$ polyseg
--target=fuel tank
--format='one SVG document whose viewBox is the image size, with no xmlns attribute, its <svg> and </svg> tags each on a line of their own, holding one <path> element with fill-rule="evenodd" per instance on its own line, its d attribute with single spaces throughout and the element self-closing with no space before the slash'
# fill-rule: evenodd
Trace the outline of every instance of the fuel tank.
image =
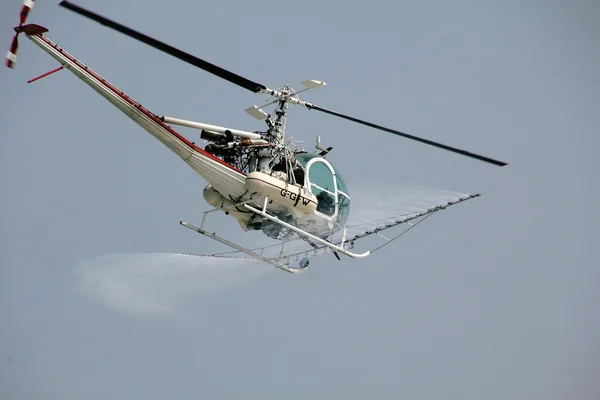
<svg viewBox="0 0 600 400">
<path fill-rule="evenodd" d="M 203 197 L 206 202 L 215 208 L 230 207 L 236 204 L 231 200 L 226 198 L 211 185 L 209 184 L 203 189 Z M 236 219 L 244 231 L 248 231 L 248 224 L 250 219 L 253 215 L 253 213 L 249 211 L 243 211 L 243 207 L 239 207 L 223 211 L 227 214 Z"/>
</svg>

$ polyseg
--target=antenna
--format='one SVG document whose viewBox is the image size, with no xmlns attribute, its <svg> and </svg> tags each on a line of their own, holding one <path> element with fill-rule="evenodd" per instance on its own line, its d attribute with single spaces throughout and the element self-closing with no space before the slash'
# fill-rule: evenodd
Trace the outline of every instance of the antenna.
<svg viewBox="0 0 600 400">
<path fill-rule="evenodd" d="M 326 148 L 321 147 L 321 140 L 320 135 L 317 135 L 316 144 L 316 146 L 315 146 L 317 150 L 320 150 L 320 153 L 318 155 L 323 157 L 327 155 L 333 148 L 334 147 L 330 147 Z"/>
</svg>

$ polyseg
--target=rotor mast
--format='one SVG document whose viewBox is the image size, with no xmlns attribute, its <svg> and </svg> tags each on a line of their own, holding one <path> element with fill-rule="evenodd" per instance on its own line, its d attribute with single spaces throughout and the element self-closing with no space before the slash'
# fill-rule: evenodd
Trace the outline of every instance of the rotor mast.
<svg viewBox="0 0 600 400">
<path fill-rule="evenodd" d="M 281 160 L 286 159 L 288 164 L 290 160 L 291 150 L 286 147 L 285 140 L 285 134 L 288 104 L 291 98 L 293 91 L 290 86 L 287 85 L 276 91 L 267 89 L 267 92 L 276 97 L 277 106 L 274 112 L 276 117 L 273 119 L 272 115 L 268 115 L 265 120 L 268 127 L 265 138 L 271 145 L 271 151 L 267 154 L 260 154 L 258 165 L 258 170 L 262 170 L 266 172 L 270 172 L 271 163 L 277 159 Z"/>
<path fill-rule="evenodd" d="M 273 121 L 269 115 L 266 121 L 269 128 L 267 135 L 267 140 L 277 147 L 279 148 L 284 146 L 285 130 L 285 121 L 287 116 L 288 101 L 284 93 L 289 90 L 289 86 L 287 86 L 283 88 L 282 87 L 281 96 L 279 96 L 278 105 L 275 111 L 276 119 Z"/>
</svg>

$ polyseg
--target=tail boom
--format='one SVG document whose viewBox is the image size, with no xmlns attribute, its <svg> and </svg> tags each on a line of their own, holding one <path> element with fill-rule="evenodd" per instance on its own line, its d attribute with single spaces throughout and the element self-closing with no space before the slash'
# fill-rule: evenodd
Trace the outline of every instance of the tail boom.
<svg viewBox="0 0 600 400">
<path fill-rule="evenodd" d="M 177 132 L 147 109 L 96 73 L 42 34 L 48 30 L 37 25 L 31 24 L 16 28 L 26 34 L 28 38 L 67 69 L 152 135 L 181 158 L 206 180 L 221 192 L 236 196 L 242 196 L 245 192 L 245 174 L 226 162 L 202 149 Z"/>
</svg>

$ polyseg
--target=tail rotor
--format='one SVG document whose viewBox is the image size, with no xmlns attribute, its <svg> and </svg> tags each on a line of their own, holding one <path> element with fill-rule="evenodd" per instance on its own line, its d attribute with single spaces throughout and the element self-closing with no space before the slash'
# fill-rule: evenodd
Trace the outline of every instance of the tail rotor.
<svg viewBox="0 0 600 400">
<path fill-rule="evenodd" d="M 22 27 L 26 20 L 29 13 L 35 4 L 35 0 L 24 0 L 20 15 L 20 22 L 19 26 L 14 29 L 16 33 L 12 40 L 11 45 L 6 57 L 5 63 L 8 68 L 13 68 L 16 61 L 17 52 L 18 48 L 18 38 L 20 31 L 18 28 Z"/>
</svg>

